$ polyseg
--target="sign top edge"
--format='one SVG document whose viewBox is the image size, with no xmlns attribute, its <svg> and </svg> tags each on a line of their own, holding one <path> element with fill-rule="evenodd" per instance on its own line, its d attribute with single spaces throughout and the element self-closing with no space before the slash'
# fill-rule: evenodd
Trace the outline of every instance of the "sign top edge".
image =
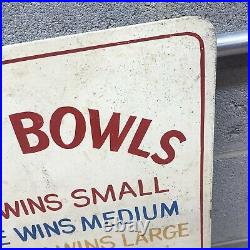
<svg viewBox="0 0 250 250">
<path fill-rule="evenodd" d="M 1 61 L 7 61 L 16 58 L 31 56 L 31 55 L 49 53 L 55 51 L 67 50 L 91 46 L 95 45 L 111 43 L 129 40 L 132 39 L 138 39 L 146 37 L 186 32 L 195 33 L 202 37 L 204 37 L 207 44 L 210 43 L 212 47 L 216 48 L 215 30 L 213 25 L 209 20 L 196 16 L 186 16 L 177 18 L 161 20 L 157 21 L 132 25 L 125 26 L 102 30 L 92 31 L 87 32 L 44 39 L 8 45 L 2 47 L 3 56 Z"/>
<path fill-rule="evenodd" d="M 155 25 L 159 24 L 162 25 L 166 24 L 170 24 L 170 22 L 179 21 L 197 21 L 201 23 L 206 23 L 210 29 L 211 27 L 212 31 L 214 28 L 213 24 L 207 19 L 199 16 L 181 16 L 183 17 L 178 17 L 170 19 L 164 19 L 156 21 L 153 21 L 145 23 L 141 23 L 130 25 L 121 26 L 105 29 L 86 31 L 86 32 L 63 35 L 41 39 L 40 39 L 29 41 L 18 43 L 8 44 L 1 47 L 4 49 L 6 49 L 10 47 L 13 47 L 21 45 L 29 45 L 33 43 L 40 42 L 45 42 L 50 41 L 56 39 L 58 39 L 73 38 L 77 36 L 92 34 L 98 34 L 105 31 L 113 32 L 114 31 L 118 31 L 121 29 L 130 29 L 136 27 L 141 27 L 147 25 Z"/>
</svg>

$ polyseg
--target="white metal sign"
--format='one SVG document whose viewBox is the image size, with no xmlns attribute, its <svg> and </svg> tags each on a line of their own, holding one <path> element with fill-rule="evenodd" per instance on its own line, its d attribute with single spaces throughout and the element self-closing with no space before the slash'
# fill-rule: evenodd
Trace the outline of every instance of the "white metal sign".
<svg viewBox="0 0 250 250">
<path fill-rule="evenodd" d="M 113 247 L 210 247 L 210 219 L 214 110 L 215 70 L 216 47 L 213 26 L 206 21 L 195 17 L 188 17 L 101 31 L 3 47 L 3 183 L 2 220 L 3 224 L 2 247 L 43 247 L 69 248 Z"/>
</svg>

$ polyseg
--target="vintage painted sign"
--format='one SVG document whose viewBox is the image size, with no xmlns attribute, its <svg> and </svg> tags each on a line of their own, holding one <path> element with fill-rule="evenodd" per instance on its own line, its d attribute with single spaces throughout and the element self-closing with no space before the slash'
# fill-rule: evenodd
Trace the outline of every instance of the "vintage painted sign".
<svg viewBox="0 0 250 250">
<path fill-rule="evenodd" d="M 215 77 L 215 37 L 212 25 L 203 19 L 188 17 L 95 32 L 3 47 L 3 181 L 2 221 L 3 225 L 3 247 L 43 248 L 48 247 L 62 248 L 119 247 L 210 247 L 210 223 Z"/>
</svg>

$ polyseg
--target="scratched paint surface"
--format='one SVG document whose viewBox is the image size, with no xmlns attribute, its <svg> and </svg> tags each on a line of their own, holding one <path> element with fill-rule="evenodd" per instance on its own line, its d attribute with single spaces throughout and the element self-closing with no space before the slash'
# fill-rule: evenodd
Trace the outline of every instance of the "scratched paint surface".
<svg viewBox="0 0 250 250">
<path fill-rule="evenodd" d="M 210 247 L 210 223 L 214 106 L 215 74 L 215 37 L 212 25 L 206 21 L 192 17 L 188 17 L 52 39 L 3 47 L 3 213 L 4 247 L 81 247 Z"/>
</svg>

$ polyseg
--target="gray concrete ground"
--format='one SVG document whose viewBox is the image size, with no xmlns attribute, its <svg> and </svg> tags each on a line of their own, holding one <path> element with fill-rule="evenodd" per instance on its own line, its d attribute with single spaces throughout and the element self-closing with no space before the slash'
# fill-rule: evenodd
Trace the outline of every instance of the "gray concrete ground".
<svg viewBox="0 0 250 250">
<path fill-rule="evenodd" d="M 217 33 L 242 30 L 247 30 L 248 25 L 247 20 L 247 3 L 3 3 L 3 45 L 59 36 L 128 25 L 188 15 L 199 15 L 207 18 L 214 24 Z M 216 114 L 214 164 L 213 202 L 212 225 L 212 241 L 214 246 L 223 247 L 242 247 L 247 246 L 248 225 L 247 220 L 247 201 L 248 197 L 247 190 L 247 132 L 248 124 L 247 117 L 248 101 L 247 84 L 248 79 L 247 70 L 247 56 L 240 57 L 236 57 L 220 60 L 218 62 L 216 101 Z"/>
</svg>

